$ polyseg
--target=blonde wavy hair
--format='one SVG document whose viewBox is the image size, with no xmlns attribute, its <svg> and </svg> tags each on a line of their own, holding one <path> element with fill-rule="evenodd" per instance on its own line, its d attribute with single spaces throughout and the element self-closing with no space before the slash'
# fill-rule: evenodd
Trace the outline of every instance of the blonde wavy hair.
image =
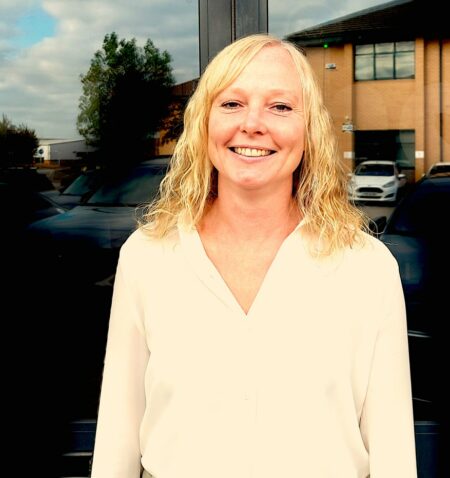
<svg viewBox="0 0 450 478">
<path fill-rule="evenodd" d="M 305 126 L 305 152 L 294 182 L 295 186 L 293 194 L 301 214 L 307 219 L 308 229 L 317 240 L 316 253 L 325 256 L 359 242 L 362 237 L 361 230 L 365 228 L 364 215 L 347 200 L 347 175 L 339 158 L 336 141 L 329 115 L 324 106 L 321 92 L 316 82 L 314 74 L 305 56 L 295 45 L 267 34 L 257 34 L 240 39 L 223 49 L 210 63 L 203 74 L 194 93 L 189 101 L 184 114 L 184 129 L 175 147 L 168 172 L 161 184 L 159 196 L 147 207 L 141 226 L 153 237 L 162 238 L 175 228 L 179 221 L 189 227 L 197 226 L 217 194 L 217 173 L 208 157 L 208 124 L 211 107 L 216 97 L 235 80 L 262 48 L 273 46 L 280 46 L 286 49 L 291 56 L 298 73 L 303 95 Z"/>
</svg>

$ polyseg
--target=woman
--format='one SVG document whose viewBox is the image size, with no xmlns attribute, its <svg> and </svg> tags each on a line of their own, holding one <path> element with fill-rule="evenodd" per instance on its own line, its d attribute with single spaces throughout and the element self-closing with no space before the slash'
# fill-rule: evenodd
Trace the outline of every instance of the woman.
<svg viewBox="0 0 450 478">
<path fill-rule="evenodd" d="M 146 223 L 133 233 L 121 250 L 111 315 L 92 472 L 92 478 L 136 478 L 140 475 L 157 478 L 302 477 L 416 477 L 413 423 L 404 303 L 397 265 L 383 244 L 363 232 L 361 214 L 347 202 L 344 174 L 340 166 L 330 122 L 306 58 L 293 46 L 267 35 L 253 35 L 227 46 L 208 66 L 185 112 L 185 130 L 178 141 L 169 173 L 162 184 L 160 197 L 149 209 Z"/>
</svg>

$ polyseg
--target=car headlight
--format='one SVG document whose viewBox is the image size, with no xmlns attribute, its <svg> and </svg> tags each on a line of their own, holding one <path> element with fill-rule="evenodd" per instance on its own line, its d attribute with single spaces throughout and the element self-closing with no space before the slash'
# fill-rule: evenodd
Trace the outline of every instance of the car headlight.
<svg viewBox="0 0 450 478">
<path fill-rule="evenodd" d="M 389 181 L 389 182 L 383 185 L 383 187 L 393 187 L 395 185 L 395 181 Z"/>
</svg>

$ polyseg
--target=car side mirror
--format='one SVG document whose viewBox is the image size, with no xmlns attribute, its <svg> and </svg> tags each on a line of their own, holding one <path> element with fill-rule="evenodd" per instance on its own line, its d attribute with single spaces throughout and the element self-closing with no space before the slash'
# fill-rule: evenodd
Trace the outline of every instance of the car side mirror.
<svg viewBox="0 0 450 478">
<path fill-rule="evenodd" d="M 385 216 L 379 216 L 369 220 L 369 224 L 368 225 L 369 229 L 369 233 L 374 236 L 377 237 L 383 233 L 386 227 L 387 223 L 387 217 Z"/>
<path fill-rule="evenodd" d="M 398 179 L 402 179 L 406 178 L 406 175 L 403 173 L 399 173 L 398 175 Z"/>
</svg>

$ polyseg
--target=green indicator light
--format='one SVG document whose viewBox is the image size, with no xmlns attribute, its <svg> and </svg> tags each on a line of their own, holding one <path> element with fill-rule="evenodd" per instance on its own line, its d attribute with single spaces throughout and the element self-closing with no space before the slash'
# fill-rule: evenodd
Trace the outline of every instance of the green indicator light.
<svg viewBox="0 0 450 478">
<path fill-rule="evenodd" d="M 328 44 L 326 42 L 323 46 L 323 48 L 328 48 Z"/>
</svg>

